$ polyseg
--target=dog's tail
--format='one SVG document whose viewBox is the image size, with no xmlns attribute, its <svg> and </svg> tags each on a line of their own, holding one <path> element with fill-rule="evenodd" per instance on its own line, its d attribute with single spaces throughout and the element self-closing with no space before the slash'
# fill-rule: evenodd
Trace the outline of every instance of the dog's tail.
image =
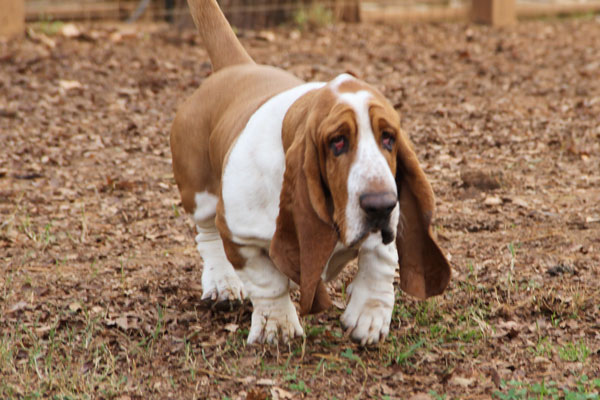
<svg viewBox="0 0 600 400">
<path fill-rule="evenodd" d="M 254 64 L 253 60 L 242 46 L 222 12 L 216 0 L 188 0 L 188 3 L 192 17 L 203 41 L 211 61 L 214 72 L 228 66 L 240 64 Z"/>
</svg>

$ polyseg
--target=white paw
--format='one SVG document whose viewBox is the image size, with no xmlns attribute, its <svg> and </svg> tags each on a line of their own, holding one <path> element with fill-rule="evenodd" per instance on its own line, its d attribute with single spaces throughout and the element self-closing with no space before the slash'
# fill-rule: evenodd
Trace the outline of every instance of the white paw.
<svg viewBox="0 0 600 400">
<path fill-rule="evenodd" d="M 287 292 L 284 295 L 277 298 L 253 299 L 253 304 L 254 310 L 252 314 L 252 322 L 247 342 L 248 344 L 261 343 L 277 343 L 280 336 L 285 344 L 295 337 L 302 336 L 305 332 L 300 324 L 296 310 Z"/>
<path fill-rule="evenodd" d="M 244 285 L 231 266 L 224 266 L 221 271 L 216 271 L 214 268 L 208 267 L 203 271 L 202 278 L 202 283 L 203 291 L 202 300 L 211 300 L 216 303 L 231 301 L 243 301 L 247 296 Z"/>
<path fill-rule="evenodd" d="M 350 285 L 348 290 L 351 295 L 347 308 L 341 317 L 341 322 L 344 328 L 353 340 L 364 346 L 374 344 L 384 340 L 388 334 L 392 316 L 394 297 L 393 288 L 392 286 L 391 294 L 389 290 L 383 290 L 379 292 L 370 291 L 363 287 L 353 287 Z"/>
</svg>

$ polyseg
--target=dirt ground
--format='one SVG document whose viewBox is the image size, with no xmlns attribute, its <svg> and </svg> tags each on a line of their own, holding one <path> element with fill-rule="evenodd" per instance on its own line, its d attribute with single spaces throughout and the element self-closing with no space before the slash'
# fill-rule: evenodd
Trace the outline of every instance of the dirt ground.
<svg viewBox="0 0 600 400">
<path fill-rule="evenodd" d="M 403 26 L 343 25 L 300 31 L 290 28 L 242 33 L 242 42 L 258 62 L 284 67 L 307 80 L 327 80 L 347 70 L 380 88 L 396 107 L 437 196 L 436 235 L 453 266 L 453 279 L 444 295 L 419 303 L 398 290 L 390 335 L 384 344 L 363 349 L 345 337 L 339 322 L 352 267 L 329 287 L 336 306 L 320 315 L 302 319 L 307 338 L 284 346 L 245 346 L 252 311 L 249 303 L 232 311 L 216 311 L 200 301 L 202 264 L 194 246 L 192 224 L 182 209 L 172 174 L 168 135 L 176 108 L 211 72 L 207 57 L 193 32 L 176 32 L 165 26 L 139 26 L 135 31 L 119 26 L 99 25 L 79 27 L 79 32 L 54 33 L 61 26 L 39 25 L 24 39 L 0 42 L 0 398 L 208 399 L 364 398 L 401 399 L 499 398 L 504 399 L 549 398 L 598 399 L 600 390 L 600 48 L 600 19 L 592 18 L 524 22 L 503 30 L 460 24 L 408 25 Z"/>
</svg>

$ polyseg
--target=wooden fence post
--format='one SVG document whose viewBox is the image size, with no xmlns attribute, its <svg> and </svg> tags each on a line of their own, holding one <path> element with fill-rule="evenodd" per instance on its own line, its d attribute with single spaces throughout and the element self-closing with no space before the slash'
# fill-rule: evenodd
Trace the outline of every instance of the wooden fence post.
<svg viewBox="0 0 600 400">
<path fill-rule="evenodd" d="M 499 26 L 510 25 L 516 23 L 516 0 L 472 0 L 471 18 L 473 22 L 488 24 L 495 26 Z"/>
<path fill-rule="evenodd" d="M 0 37 L 11 37 L 21 35 L 25 30 L 25 0 L 0 0 Z"/>
<path fill-rule="evenodd" d="M 335 18 L 339 21 L 350 22 L 356 23 L 361 21 L 360 8 L 360 4 L 359 0 L 334 0 L 334 14 Z"/>
</svg>

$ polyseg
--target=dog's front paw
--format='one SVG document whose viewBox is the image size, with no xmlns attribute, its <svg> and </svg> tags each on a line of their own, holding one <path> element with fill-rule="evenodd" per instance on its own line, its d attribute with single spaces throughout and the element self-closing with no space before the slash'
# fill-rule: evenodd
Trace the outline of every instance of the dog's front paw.
<svg viewBox="0 0 600 400">
<path fill-rule="evenodd" d="M 289 292 L 284 295 L 275 299 L 270 298 L 266 299 L 253 299 L 254 310 L 252 314 L 252 322 L 247 342 L 248 344 L 261 343 L 277 343 L 280 336 L 284 343 L 288 343 L 290 339 L 304 335 L 303 327 L 300 324 L 296 310 L 289 296 Z"/>
<path fill-rule="evenodd" d="M 389 332 L 393 308 L 394 297 L 393 290 L 389 291 L 374 293 L 362 287 L 355 287 L 351 292 L 350 301 L 345 311 L 341 317 L 341 322 L 343 327 L 353 340 L 364 346 L 378 343 L 380 340 L 384 341 Z"/>
<path fill-rule="evenodd" d="M 231 305 L 242 302 L 247 296 L 243 283 L 231 267 L 231 271 L 227 270 L 216 271 L 216 269 L 209 268 L 203 272 L 202 279 L 203 293 L 201 300 L 215 303 L 218 308 L 228 308 L 227 305 Z"/>
</svg>

